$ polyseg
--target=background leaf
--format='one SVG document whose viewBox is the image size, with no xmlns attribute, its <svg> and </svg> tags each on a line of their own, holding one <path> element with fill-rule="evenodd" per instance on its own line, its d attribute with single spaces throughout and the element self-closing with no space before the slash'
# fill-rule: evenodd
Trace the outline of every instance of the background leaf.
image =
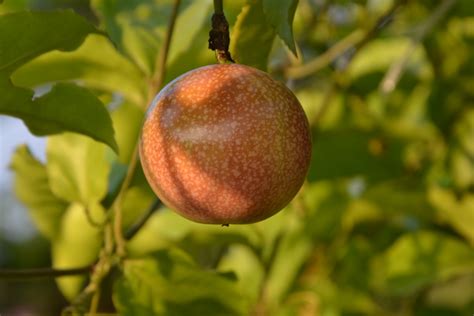
<svg viewBox="0 0 474 316">
<path fill-rule="evenodd" d="M 432 187 L 428 192 L 428 196 L 429 200 L 437 210 L 438 215 L 443 222 L 446 222 L 453 226 L 461 235 L 465 236 L 468 241 L 474 246 L 474 232 L 473 228 L 474 218 L 474 195 L 468 194 L 458 199 L 454 193 L 454 192 L 437 187 Z"/>
<path fill-rule="evenodd" d="M 114 302 L 119 312 L 124 315 L 148 315 L 152 314 L 175 315 L 187 315 L 191 314 L 204 315 L 245 315 L 238 291 L 233 280 L 214 272 L 201 270 L 182 252 L 175 250 L 164 250 L 156 252 L 151 256 L 127 260 L 124 265 L 124 276 L 116 282 L 114 289 Z"/>
<path fill-rule="evenodd" d="M 400 295 L 409 295 L 429 283 L 443 281 L 460 274 L 474 271 L 474 253 L 471 248 L 459 241 L 453 238 L 439 233 L 427 231 L 422 231 L 416 233 L 404 235 L 398 240 L 383 254 L 372 262 L 376 265 L 371 269 L 374 273 L 373 278 L 374 283 L 377 289 Z"/>
<path fill-rule="evenodd" d="M 275 35 L 275 31 L 266 22 L 261 0 L 250 0 L 242 9 L 233 28 L 231 36 L 231 43 L 230 50 L 233 58 L 239 63 L 245 64 L 263 70 L 267 70 L 268 59 Z"/>
<path fill-rule="evenodd" d="M 368 180 L 378 181 L 403 174 L 404 170 L 402 155 L 403 147 L 403 142 L 401 139 L 393 138 L 383 133 L 359 130 L 349 128 L 347 129 L 333 130 L 325 132 L 321 132 L 314 136 L 315 142 L 313 148 L 312 159 L 308 178 L 311 181 L 341 177 L 351 177 L 359 175 L 364 175 Z"/>
<path fill-rule="evenodd" d="M 267 19 L 268 23 L 274 28 L 279 36 L 285 43 L 295 56 L 297 56 L 295 41 L 293 35 L 293 20 L 297 5 L 298 5 L 298 0 L 279 0 L 275 1 L 269 0 L 262 0 L 263 10 Z"/>
<path fill-rule="evenodd" d="M 67 203 L 53 195 L 49 186 L 47 173 L 45 166 L 34 157 L 26 146 L 17 147 L 17 150 L 12 158 L 11 167 L 15 173 L 15 192 L 19 199 L 28 207 L 29 213 L 37 228 L 43 235 L 49 239 L 54 239 L 58 232 L 62 217 L 67 207 Z"/>
<path fill-rule="evenodd" d="M 69 133 L 50 137 L 47 144 L 47 171 L 50 183 L 51 189 L 56 195 L 70 202 L 80 202 L 86 207 L 100 201 L 105 195 L 107 191 L 107 183 L 110 166 L 106 159 L 106 150 L 105 146 L 90 139 L 80 135 Z"/>
<path fill-rule="evenodd" d="M 74 203 L 68 209 L 62 219 L 59 236 L 53 241 L 52 248 L 52 263 L 54 268 L 76 268 L 92 264 L 97 257 L 101 244 L 100 231 L 97 227 L 93 227 L 89 222 L 86 215 L 86 209 L 78 203 Z M 57 278 L 56 281 L 62 293 L 68 300 L 72 300 L 80 291 L 86 278 L 85 276 L 71 276 L 67 277 Z M 90 215 L 96 219 L 103 220 L 105 212 L 99 203 L 89 208 Z"/>
</svg>

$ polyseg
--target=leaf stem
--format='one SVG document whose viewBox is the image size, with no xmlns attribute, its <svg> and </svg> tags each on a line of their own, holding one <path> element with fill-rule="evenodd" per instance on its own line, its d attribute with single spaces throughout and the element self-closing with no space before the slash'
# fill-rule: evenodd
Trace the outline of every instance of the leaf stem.
<svg viewBox="0 0 474 316">
<path fill-rule="evenodd" d="M 151 216 L 162 204 L 160 200 L 156 199 L 150 206 L 148 209 L 138 221 L 125 233 L 125 239 L 128 240 L 132 239 L 136 234 L 145 224 Z"/>
<path fill-rule="evenodd" d="M 393 63 L 385 75 L 380 85 L 382 92 L 389 93 L 393 91 L 396 87 L 410 59 L 417 47 L 420 43 L 452 7 L 456 2 L 458 0 L 444 0 L 433 12 L 412 37 L 410 45 L 407 48 L 405 52 L 400 59 Z"/>
<path fill-rule="evenodd" d="M 46 278 L 55 278 L 74 275 L 86 274 L 92 271 L 92 264 L 87 266 L 82 267 L 67 269 L 39 268 L 27 269 L 0 269 L 0 279 L 23 279 Z"/>
</svg>

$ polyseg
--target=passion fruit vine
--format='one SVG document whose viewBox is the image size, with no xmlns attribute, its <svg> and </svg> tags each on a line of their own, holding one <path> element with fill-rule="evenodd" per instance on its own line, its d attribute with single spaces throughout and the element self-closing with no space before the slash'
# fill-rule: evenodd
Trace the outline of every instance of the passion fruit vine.
<svg viewBox="0 0 474 316">
<path fill-rule="evenodd" d="M 150 107 L 143 127 L 140 145 L 140 158 L 146 177 L 154 191 L 165 204 L 186 218 L 200 223 L 229 224 L 253 223 L 270 217 L 287 205 L 294 197 L 304 182 L 311 156 L 311 142 L 308 121 L 300 104 L 291 91 L 262 71 L 244 65 L 232 64 L 218 64 L 203 67 L 187 72 L 170 83 L 158 94 Z"/>
</svg>

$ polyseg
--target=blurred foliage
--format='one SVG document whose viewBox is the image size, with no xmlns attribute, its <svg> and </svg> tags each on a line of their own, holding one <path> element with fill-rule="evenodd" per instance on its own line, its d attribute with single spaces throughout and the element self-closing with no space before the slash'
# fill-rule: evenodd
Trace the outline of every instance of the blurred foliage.
<svg viewBox="0 0 474 316">
<path fill-rule="evenodd" d="M 162 206 L 126 245 L 129 257 L 119 264 L 105 283 L 98 310 L 131 315 L 417 315 L 471 315 L 474 310 L 474 6 L 473 0 L 408 1 L 309 0 L 291 1 L 242 0 L 225 2 L 225 12 L 231 27 L 231 52 L 237 62 L 264 69 L 293 89 L 309 117 L 313 135 L 313 155 L 307 182 L 289 206 L 269 220 L 246 226 L 220 227 L 191 223 Z M 0 267 L 27 268 L 50 265 L 55 268 L 74 268 L 95 262 L 103 244 L 103 226 L 131 160 L 146 106 L 151 76 L 156 70 L 156 56 L 161 49 L 172 8 L 172 0 L 4 0 L 0 7 L 0 113 L 21 118 L 33 134 L 48 136 L 46 164 L 37 160 L 25 145 L 19 147 L 11 159 L 16 196 L 25 204 L 41 236 L 18 246 L 0 238 Z M 184 0 L 181 5 L 167 63 L 166 82 L 191 69 L 215 62 L 214 54 L 206 48 L 213 2 Z M 58 278 L 56 284 L 43 280 L 24 283 L 0 280 L 0 314 L 8 315 L 28 311 L 40 316 L 56 313 L 80 293 L 87 283 L 86 276 Z M 139 168 L 123 198 L 123 229 L 127 230 L 146 212 L 155 198 Z"/>
</svg>

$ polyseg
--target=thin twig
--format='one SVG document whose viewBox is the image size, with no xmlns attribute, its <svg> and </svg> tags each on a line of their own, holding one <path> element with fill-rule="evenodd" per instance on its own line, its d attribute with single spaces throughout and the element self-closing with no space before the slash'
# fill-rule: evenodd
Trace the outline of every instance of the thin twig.
<svg viewBox="0 0 474 316">
<path fill-rule="evenodd" d="M 41 268 L 27 269 L 0 269 L 0 279 L 24 279 L 47 278 L 55 278 L 67 276 L 86 274 L 91 272 L 93 267 L 91 264 L 87 266 L 82 267 L 67 269 Z"/>
<path fill-rule="evenodd" d="M 116 262 L 113 255 L 107 252 L 105 247 L 101 252 L 98 262 L 95 264 L 93 272 L 90 277 L 90 282 L 74 300 L 71 305 L 64 309 L 63 313 L 67 315 L 77 315 L 77 313 L 83 314 L 86 309 L 85 307 L 90 297 L 92 296 L 92 300 L 91 304 L 95 304 L 94 300 L 98 299 L 95 294 L 100 291 L 100 287 L 103 279 L 107 276 L 111 268 Z M 91 306 L 90 307 L 92 310 L 97 307 Z M 107 225 L 106 228 L 110 226 L 111 225 Z"/>
<path fill-rule="evenodd" d="M 383 93 L 390 93 L 395 89 L 413 53 L 420 43 L 453 6 L 457 0 L 445 0 L 436 8 L 430 16 L 420 27 L 411 38 L 411 42 L 400 59 L 396 61 L 392 64 L 381 82 L 380 87 Z"/>
<path fill-rule="evenodd" d="M 289 78 L 295 79 L 302 78 L 317 72 L 330 64 L 334 60 L 341 55 L 350 48 L 354 46 L 357 42 L 361 41 L 364 36 L 363 32 L 360 30 L 355 30 L 347 36 L 338 42 L 330 48 L 325 52 L 309 62 L 302 65 L 291 67 L 285 70 L 285 76 Z"/>
<path fill-rule="evenodd" d="M 400 1 L 395 1 L 391 8 L 379 18 L 371 28 L 363 34 L 362 30 L 356 30 L 341 40 L 330 48 L 325 52 L 314 59 L 302 65 L 288 68 L 285 72 L 285 75 L 289 78 L 297 79 L 309 76 L 328 66 L 330 64 L 337 58 L 345 53 L 350 49 L 352 49 L 352 54 L 348 57 L 349 61 L 353 59 L 356 53 L 369 42 L 378 35 L 381 30 L 391 23 L 396 12 L 407 0 L 398 0 Z"/>
<path fill-rule="evenodd" d="M 166 64 L 173 34 L 181 0 L 175 0 L 172 12 L 169 21 L 163 45 L 158 53 L 155 65 L 155 71 L 149 86 L 149 93 L 147 105 L 152 101 L 157 92 L 161 89 L 166 73 Z"/>
<path fill-rule="evenodd" d="M 117 248 L 117 253 L 119 257 L 125 256 L 125 240 L 122 231 L 122 211 L 124 195 L 130 185 L 136 170 L 138 163 L 139 154 L 138 153 L 138 148 L 139 138 L 136 143 L 127 173 L 127 174 L 123 182 L 119 193 L 114 203 L 114 235 Z M 147 104 L 151 103 L 155 95 L 160 89 L 163 84 L 166 72 L 166 64 L 172 37 L 181 1 L 179 0 L 175 0 L 172 13 L 171 14 L 164 42 L 157 57 L 156 70 L 150 81 L 149 90 L 149 94 Z"/>
<path fill-rule="evenodd" d="M 96 290 L 92 298 L 89 310 L 89 315 L 92 316 L 96 315 L 97 312 L 100 299 L 100 295 L 101 293 L 100 288 Z"/>
<path fill-rule="evenodd" d="M 113 205 L 114 217 L 113 228 L 114 238 L 116 245 L 116 250 L 119 257 L 125 256 L 125 241 L 122 232 L 122 217 L 123 201 L 125 193 L 130 186 L 138 164 L 138 147 L 136 144 L 127 172 L 127 174 L 123 182 L 119 193 L 115 200 Z"/>
</svg>

